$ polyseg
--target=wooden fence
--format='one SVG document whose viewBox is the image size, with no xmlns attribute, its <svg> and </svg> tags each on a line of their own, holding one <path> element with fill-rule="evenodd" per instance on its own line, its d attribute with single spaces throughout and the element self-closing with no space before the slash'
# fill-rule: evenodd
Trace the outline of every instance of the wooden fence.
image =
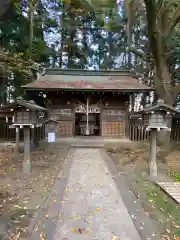
<svg viewBox="0 0 180 240">
<path fill-rule="evenodd" d="M 132 119 L 134 120 L 130 120 L 129 131 L 129 139 L 132 141 L 144 141 L 148 139 L 150 134 L 147 130 L 146 132 L 146 128 L 143 124 L 142 121 L 138 119 L 138 120 Z M 175 117 L 172 119 L 171 134 L 171 141 L 180 142 L 180 118 Z"/>
<path fill-rule="evenodd" d="M 7 122 L 3 119 L 4 120 L 0 119 L 0 141 L 15 141 L 16 135 L 16 129 L 14 128 L 10 128 L 11 122 Z M 31 138 L 35 144 L 36 146 L 38 142 L 38 141 L 44 138 L 45 136 L 45 130 L 44 126 L 36 128 L 35 129 L 31 131 Z M 24 140 L 24 136 L 23 129 L 20 129 L 20 141 L 22 141 Z"/>
<path fill-rule="evenodd" d="M 133 125 L 135 124 L 130 124 L 129 129 L 129 139 L 132 141 L 144 141 L 148 139 L 149 135 L 149 131 L 146 131 L 146 127 L 144 126 L 142 125 L 144 124 Z"/>
<path fill-rule="evenodd" d="M 149 133 L 146 129 L 141 120 L 130 120 L 129 131 L 129 139 L 132 141 L 144 141 L 148 139 L 149 137 Z M 15 141 L 16 132 L 16 128 L 10 128 L 8 127 L 12 124 L 9 122 L 4 122 L 6 121 L 0 119 L 0 141 Z M 180 118 L 175 117 L 177 118 L 173 118 L 172 122 L 171 133 L 171 141 L 180 142 Z M 43 126 L 41 127 L 35 128 L 31 133 L 31 138 L 34 142 L 36 146 L 38 142 L 38 141 L 44 138 L 45 136 L 45 127 Z M 23 129 L 20 129 L 20 141 L 23 141 L 24 137 Z"/>
<path fill-rule="evenodd" d="M 171 135 L 171 141 L 180 142 L 180 118 L 176 118 L 176 117 L 172 119 Z"/>
</svg>

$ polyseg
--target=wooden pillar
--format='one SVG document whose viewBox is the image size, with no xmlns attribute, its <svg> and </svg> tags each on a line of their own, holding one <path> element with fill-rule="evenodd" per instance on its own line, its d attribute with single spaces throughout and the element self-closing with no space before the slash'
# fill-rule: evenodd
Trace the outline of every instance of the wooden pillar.
<svg viewBox="0 0 180 240">
<path fill-rule="evenodd" d="M 25 126 L 24 129 L 24 154 L 23 169 L 23 173 L 27 173 L 27 174 L 31 172 L 31 165 L 30 150 L 30 128 L 29 126 Z"/>
<path fill-rule="evenodd" d="M 102 103 L 101 102 L 100 109 L 100 136 L 103 136 L 103 128 L 102 130 L 103 126 L 103 113 L 104 107 Z"/>
<path fill-rule="evenodd" d="M 150 177 L 157 177 L 157 170 L 156 155 L 156 144 L 157 134 L 157 130 L 155 129 L 151 129 L 151 138 L 150 149 L 151 153 L 150 168 Z"/>
<path fill-rule="evenodd" d="M 73 99 L 72 113 L 73 114 L 72 118 L 73 124 L 72 132 L 73 138 L 76 134 L 76 128 L 75 124 L 76 116 L 76 108 L 75 110 L 76 107 L 75 102 Z"/>
<path fill-rule="evenodd" d="M 19 153 L 19 146 L 20 134 L 19 127 L 16 127 L 16 146 L 15 150 L 16 148 L 16 153 Z"/>
<path fill-rule="evenodd" d="M 42 124 L 42 126 L 40 128 L 40 140 L 44 139 L 43 138 L 43 132 L 44 124 Z"/>
<path fill-rule="evenodd" d="M 45 124 L 43 124 L 43 138 L 44 140 L 46 136 L 45 133 Z"/>
</svg>

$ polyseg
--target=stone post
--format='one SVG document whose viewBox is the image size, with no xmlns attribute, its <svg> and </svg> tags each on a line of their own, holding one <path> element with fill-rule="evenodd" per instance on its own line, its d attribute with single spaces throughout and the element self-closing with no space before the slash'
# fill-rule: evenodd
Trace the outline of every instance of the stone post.
<svg viewBox="0 0 180 240">
<path fill-rule="evenodd" d="M 16 130 L 16 149 L 15 147 L 16 153 L 19 153 L 19 144 L 20 136 L 18 135 L 20 135 L 19 131 L 20 133 L 19 128 L 17 125 Z"/>
<path fill-rule="evenodd" d="M 157 133 L 157 129 L 151 129 L 151 142 L 150 146 L 151 150 L 150 148 L 151 153 L 150 156 L 151 154 L 150 167 L 150 177 L 155 178 L 153 177 L 157 177 L 157 170 L 156 155 L 156 145 Z"/>
<path fill-rule="evenodd" d="M 24 129 L 24 154 L 23 169 L 23 173 L 27 173 L 27 174 L 31 173 L 31 165 L 30 150 L 30 128 L 29 126 L 25 126 Z"/>
</svg>

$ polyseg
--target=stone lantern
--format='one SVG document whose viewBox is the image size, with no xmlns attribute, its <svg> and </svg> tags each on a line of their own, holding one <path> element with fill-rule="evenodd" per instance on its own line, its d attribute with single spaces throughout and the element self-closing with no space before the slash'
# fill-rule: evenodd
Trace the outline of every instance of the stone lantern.
<svg viewBox="0 0 180 240">
<path fill-rule="evenodd" d="M 148 105 L 142 110 L 138 112 L 142 114 L 144 122 L 145 127 L 146 125 L 146 130 L 151 132 L 150 133 L 151 154 L 150 169 L 150 176 L 153 177 L 157 177 L 157 173 L 156 152 L 156 146 L 157 132 L 162 131 L 171 131 L 171 119 L 173 114 L 180 113 L 175 108 L 169 105 L 165 104 L 163 100 L 159 99 L 156 104 L 152 105 Z"/>
<path fill-rule="evenodd" d="M 23 128 L 24 132 L 24 151 L 23 172 L 25 173 L 29 173 L 31 172 L 31 168 L 30 147 L 31 142 L 30 135 L 30 131 L 36 127 L 40 127 L 44 123 L 44 119 L 45 113 L 48 110 L 38 105 L 33 101 L 26 101 L 22 99 L 18 100 L 14 103 L 13 104 L 12 108 L 14 113 L 14 122 L 11 126 L 16 128 L 16 144 L 18 147 L 19 143 L 19 128 Z"/>
</svg>

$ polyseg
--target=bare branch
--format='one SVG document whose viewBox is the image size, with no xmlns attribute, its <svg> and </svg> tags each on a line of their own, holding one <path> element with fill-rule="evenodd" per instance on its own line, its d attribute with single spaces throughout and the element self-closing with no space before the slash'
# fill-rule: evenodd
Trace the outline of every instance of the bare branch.
<svg viewBox="0 0 180 240">
<path fill-rule="evenodd" d="M 169 23 L 169 25 L 165 35 L 166 38 L 168 38 L 171 34 L 173 30 L 177 24 L 180 20 L 180 4 L 178 4 L 178 7 L 177 7 L 175 12 Z"/>
<path fill-rule="evenodd" d="M 129 47 L 128 51 L 133 53 L 137 55 L 142 58 L 145 58 L 146 55 L 144 55 L 146 54 L 132 47 Z"/>
</svg>

